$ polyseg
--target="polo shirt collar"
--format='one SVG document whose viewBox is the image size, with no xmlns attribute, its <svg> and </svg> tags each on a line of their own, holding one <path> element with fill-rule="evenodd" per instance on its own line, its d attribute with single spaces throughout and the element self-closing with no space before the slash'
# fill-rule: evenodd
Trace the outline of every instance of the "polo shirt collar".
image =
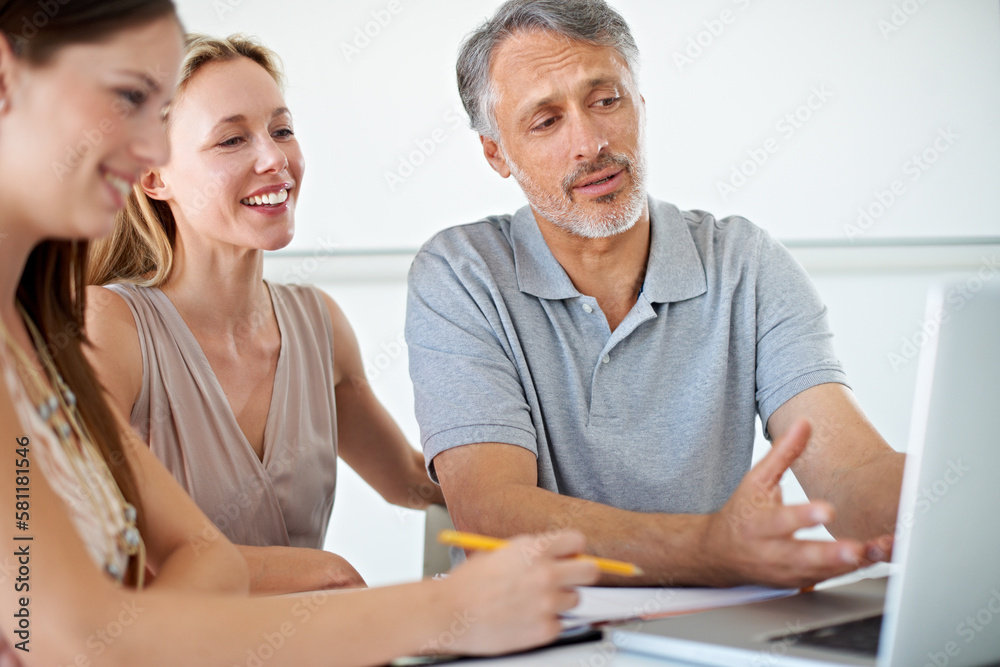
<svg viewBox="0 0 1000 667">
<path fill-rule="evenodd" d="M 650 197 L 649 204 L 651 223 L 651 247 L 643 289 L 643 293 L 651 303 L 666 303 L 683 301 L 707 293 L 707 283 L 705 269 L 686 220 L 678 209 L 670 204 L 657 201 Z"/>
<path fill-rule="evenodd" d="M 683 301 L 704 294 L 707 290 L 705 270 L 685 220 L 676 207 L 649 198 L 651 226 L 651 247 L 643 293 L 651 303 Z M 526 206 L 516 212 L 511 221 L 511 236 L 518 287 L 523 292 L 542 299 L 559 300 L 582 296 L 547 246 L 530 207 Z"/>
<path fill-rule="evenodd" d="M 574 286 L 567 273 L 554 257 L 542 235 L 530 206 L 525 206 L 516 212 L 511 223 L 511 232 L 515 266 L 519 289 L 523 292 L 543 299 L 554 300 L 574 298 L 582 295 Z"/>
</svg>

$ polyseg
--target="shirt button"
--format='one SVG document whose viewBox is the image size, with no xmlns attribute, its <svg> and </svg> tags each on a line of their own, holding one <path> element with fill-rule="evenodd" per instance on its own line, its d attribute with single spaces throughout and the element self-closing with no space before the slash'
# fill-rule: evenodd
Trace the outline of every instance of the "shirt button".
<svg viewBox="0 0 1000 667">
<path fill-rule="evenodd" d="M 609 355 L 605 355 L 602 360 L 602 363 L 606 364 L 610 363 L 610 357 Z"/>
<path fill-rule="evenodd" d="M 588 304 L 584 304 L 582 307 L 585 313 L 589 314 L 593 313 L 593 308 Z"/>
</svg>

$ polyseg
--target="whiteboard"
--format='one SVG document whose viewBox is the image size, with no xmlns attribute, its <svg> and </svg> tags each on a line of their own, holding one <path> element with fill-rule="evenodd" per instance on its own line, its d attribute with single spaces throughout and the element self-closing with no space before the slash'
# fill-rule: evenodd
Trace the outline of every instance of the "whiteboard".
<svg viewBox="0 0 1000 667">
<path fill-rule="evenodd" d="M 649 192 L 682 208 L 743 215 L 785 240 L 861 243 L 877 240 L 1000 236 L 1000 3 L 994 0 L 614 0 L 634 30 L 643 58 L 639 84 L 648 108 Z M 289 82 L 287 97 L 308 163 L 291 251 L 414 249 L 442 228 L 519 208 L 525 201 L 513 180 L 501 180 L 488 166 L 462 111 L 454 79 L 454 60 L 461 40 L 501 3 L 494 0 L 283 0 L 178 0 L 186 28 L 218 35 L 243 32 L 258 36 L 284 58 Z"/>
</svg>

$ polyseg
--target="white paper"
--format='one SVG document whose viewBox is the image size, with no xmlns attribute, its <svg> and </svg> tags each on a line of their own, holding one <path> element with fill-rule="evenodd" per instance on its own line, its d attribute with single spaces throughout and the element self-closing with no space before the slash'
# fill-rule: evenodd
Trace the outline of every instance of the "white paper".
<svg viewBox="0 0 1000 667">
<path fill-rule="evenodd" d="M 564 626 L 569 627 L 590 623 L 655 617 L 744 604 L 797 594 L 798 589 L 777 589 L 755 586 L 743 586 L 732 588 L 689 588 L 685 587 L 649 588 L 582 587 L 578 589 L 581 597 L 579 605 L 564 615 Z"/>
</svg>

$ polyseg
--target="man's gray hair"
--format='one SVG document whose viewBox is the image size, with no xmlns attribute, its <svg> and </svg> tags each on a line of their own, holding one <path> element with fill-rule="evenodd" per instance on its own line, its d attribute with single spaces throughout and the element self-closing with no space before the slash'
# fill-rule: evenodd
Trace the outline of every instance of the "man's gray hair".
<svg viewBox="0 0 1000 667">
<path fill-rule="evenodd" d="M 563 36 L 568 39 L 616 49 L 625 61 L 633 78 L 638 78 L 639 52 L 629 28 L 622 16 L 602 0 L 508 0 L 497 10 L 496 14 L 468 37 L 461 48 L 456 68 L 460 95 L 473 129 L 480 134 L 499 142 L 499 134 L 495 112 L 497 93 L 490 77 L 492 58 L 498 47 L 508 38 L 520 32 L 540 30 Z"/>
</svg>

